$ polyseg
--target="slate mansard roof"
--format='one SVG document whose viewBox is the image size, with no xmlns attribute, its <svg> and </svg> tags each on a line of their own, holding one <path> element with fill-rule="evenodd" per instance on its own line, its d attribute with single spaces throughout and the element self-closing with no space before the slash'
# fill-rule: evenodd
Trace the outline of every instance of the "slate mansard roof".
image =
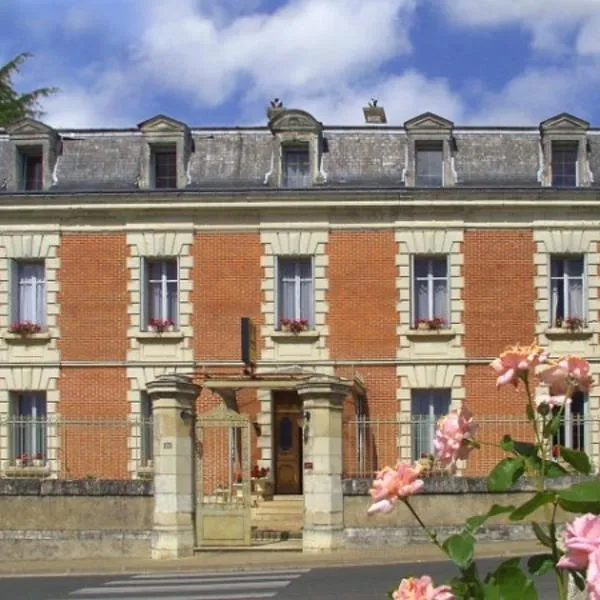
<svg viewBox="0 0 600 600">
<path fill-rule="evenodd" d="M 323 126 L 314 119 L 314 134 L 318 137 L 320 168 L 325 175 L 320 188 L 401 188 L 405 186 L 405 172 L 410 166 L 410 153 L 414 151 L 414 141 L 422 133 L 427 137 L 437 133 L 449 140 L 454 187 L 477 188 L 541 188 L 544 162 L 544 124 L 551 122 L 559 130 L 566 123 L 565 134 L 571 131 L 585 141 L 589 187 L 600 187 L 600 130 L 591 127 L 584 121 L 563 113 L 535 127 L 460 127 L 430 113 L 425 113 L 401 126 L 371 125 L 353 127 Z M 56 157 L 52 169 L 52 183 L 42 193 L 138 191 L 148 140 L 143 127 L 157 119 L 164 119 L 189 140 L 185 170 L 185 190 L 234 189 L 264 189 L 274 161 L 279 157 L 274 141 L 279 133 L 270 120 L 266 127 L 192 128 L 161 115 L 129 130 L 53 130 L 36 121 L 28 120 L 39 134 L 50 130 L 56 139 Z M 0 194 L 14 193 L 15 165 L 15 132 L 9 127 L 0 131 Z M 297 112 L 315 119 L 306 113 L 282 109 L 282 113 Z M 421 129 L 419 123 L 434 119 Z M 27 139 L 26 135 L 19 138 L 21 144 Z"/>
</svg>

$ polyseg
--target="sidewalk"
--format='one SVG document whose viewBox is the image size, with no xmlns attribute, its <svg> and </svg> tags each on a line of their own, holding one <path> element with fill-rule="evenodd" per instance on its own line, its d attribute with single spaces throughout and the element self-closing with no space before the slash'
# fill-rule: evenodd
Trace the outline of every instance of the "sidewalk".
<svg viewBox="0 0 600 600">
<path fill-rule="evenodd" d="M 165 561 L 130 558 L 65 560 L 49 561 L 0 561 L 0 578 L 9 576 L 113 574 L 170 571 L 229 570 L 238 571 L 250 569 L 279 569 L 303 567 L 310 568 L 421 562 L 432 562 L 443 561 L 444 557 L 438 549 L 428 544 L 414 544 L 399 548 L 389 547 L 346 549 L 330 553 L 316 554 L 289 551 L 289 547 L 282 547 L 279 552 L 276 542 L 269 551 L 251 550 L 229 551 L 204 551 L 191 558 Z M 541 547 L 534 541 L 522 542 L 506 541 L 481 543 L 476 546 L 478 558 L 501 556 L 522 556 L 540 552 Z"/>
</svg>

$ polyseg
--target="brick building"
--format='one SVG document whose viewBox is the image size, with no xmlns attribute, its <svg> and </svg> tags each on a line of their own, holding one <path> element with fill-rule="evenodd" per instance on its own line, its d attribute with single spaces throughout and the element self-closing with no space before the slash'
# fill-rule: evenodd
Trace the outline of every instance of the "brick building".
<svg viewBox="0 0 600 600">
<path fill-rule="evenodd" d="M 355 391 L 344 406 L 344 472 L 369 472 L 399 455 L 408 459 L 429 451 L 434 419 L 465 401 L 474 412 L 500 421 L 487 429 L 495 435 L 523 414 L 522 396 L 510 390 L 497 392 L 487 363 L 510 343 L 536 340 L 556 353 L 585 354 L 597 375 L 600 220 L 600 131 L 577 117 L 562 113 L 534 127 L 463 127 L 428 112 L 397 127 L 388 126 L 381 106 L 365 107 L 366 124 L 354 127 L 324 126 L 308 113 L 272 104 L 266 127 L 196 128 L 161 115 L 124 130 L 56 130 L 28 118 L 0 131 L 0 441 L 1 473 L 8 474 L 21 454 L 36 455 L 48 476 L 138 476 L 150 454 L 142 420 L 151 413 L 145 393 L 147 383 L 163 372 L 240 374 L 240 317 L 251 317 L 258 325 L 258 372 L 293 373 L 315 371 L 354 379 Z M 272 470 L 276 492 L 302 492 L 302 409 L 294 391 L 242 391 L 235 405 L 254 422 L 253 461 Z M 561 434 L 563 442 L 598 453 L 598 391 L 577 399 L 567 412 Z M 206 411 L 220 399 L 205 390 L 199 400 L 199 411 Z M 112 420 L 122 426 L 77 429 L 77 423 Z M 20 430 L 14 418 L 40 420 Z M 52 424 L 54 418 L 71 421 L 68 431 Z M 21 331 L 25 321 L 40 326 L 32 333 Z M 472 470 L 488 466 L 475 457 Z M 298 321 L 295 333 L 282 320 Z"/>
</svg>

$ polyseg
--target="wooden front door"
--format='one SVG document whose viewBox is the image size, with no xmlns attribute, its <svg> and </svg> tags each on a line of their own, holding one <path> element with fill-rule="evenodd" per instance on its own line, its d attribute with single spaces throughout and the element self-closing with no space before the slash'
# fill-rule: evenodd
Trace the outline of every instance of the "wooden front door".
<svg viewBox="0 0 600 600">
<path fill-rule="evenodd" d="M 274 402 L 274 435 L 275 463 L 275 494 L 302 494 L 302 431 L 300 425 L 300 421 L 302 403 L 295 392 L 279 392 L 273 394 Z"/>
</svg>

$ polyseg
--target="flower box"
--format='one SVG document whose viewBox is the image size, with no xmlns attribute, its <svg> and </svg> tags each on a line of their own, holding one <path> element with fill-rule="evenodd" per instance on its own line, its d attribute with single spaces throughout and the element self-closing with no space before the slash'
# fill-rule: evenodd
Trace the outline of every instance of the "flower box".
<svg viewBox="0 0 600 600">
<path fill-rule="evenodd" d="M 8 330 L 8 333 L 16 336 L 25 337 L 31 336 L 42 332 L 42 328 L 39 324 L 29 321 L 22 321 L 18 322 L 15 322 L 11 324 Z"/>
<path fill-rule="evenodd" d="M 149 320 L 148 327 L 149 330 L 158 334 L 161 334 L 165 332 L 171 332 L 174 330 L 175 324 L 172 320 L 168 319 L 156 319 L 154 318 Z"/>
<path fill-rule="evenodd" d="M 281 319 L 280 322 L 281 330 L 289 332 L 295 334 L 308 330 L 308 321 L 304 319 Z"/>
</svg>

